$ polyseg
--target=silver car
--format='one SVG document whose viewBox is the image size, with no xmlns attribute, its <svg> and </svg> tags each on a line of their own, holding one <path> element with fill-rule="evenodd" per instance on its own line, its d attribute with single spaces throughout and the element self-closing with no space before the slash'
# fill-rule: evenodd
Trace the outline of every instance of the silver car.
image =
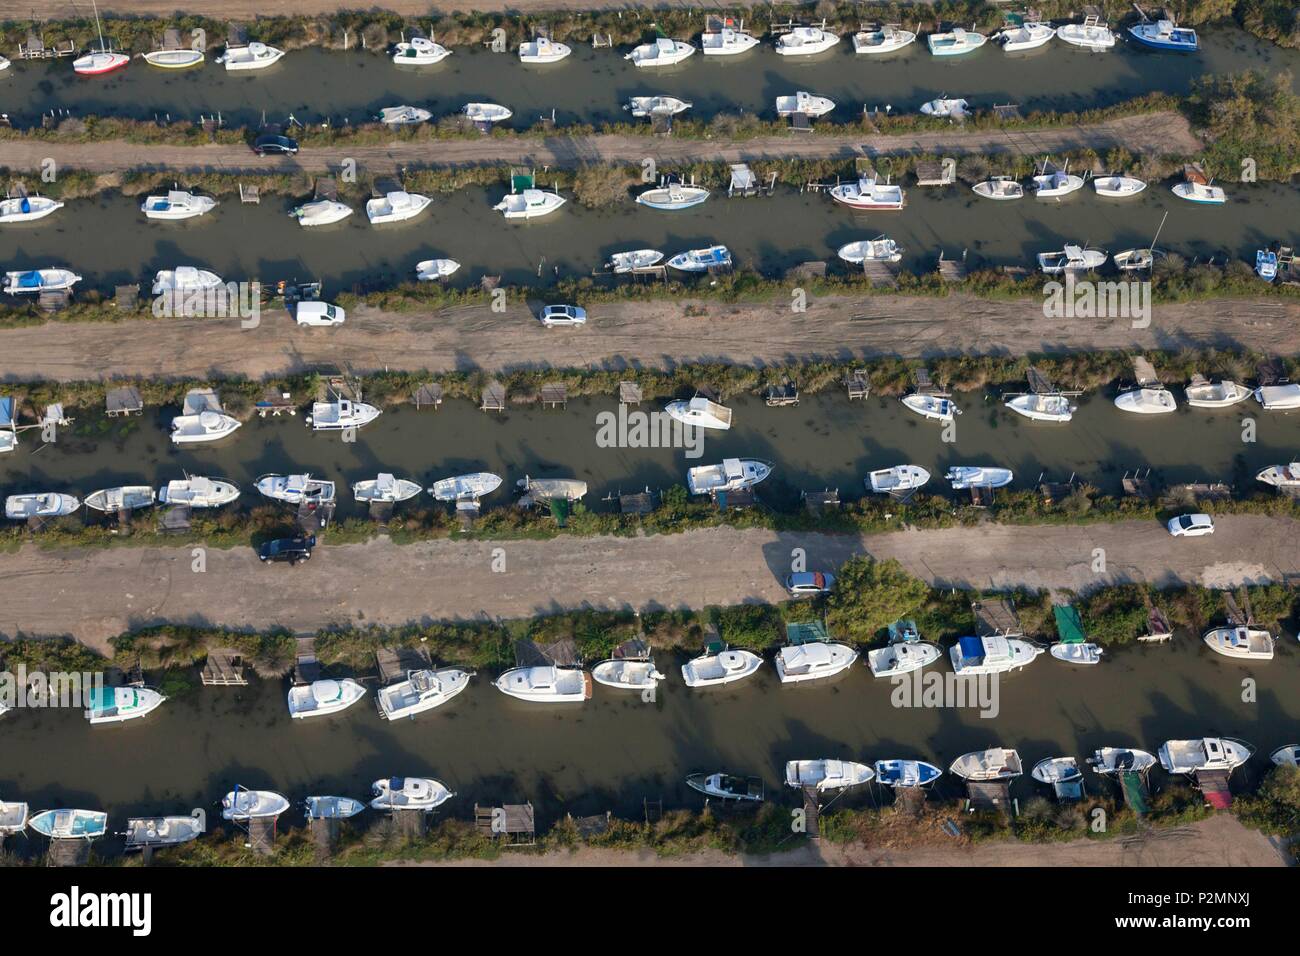
<svg viewBox="0 0 1300 956">
<path fill-rule="evenodd" d="M 547 327 L 585 325 L 587 319 L 586 310 L 579 306 L 559 304 L 560 305 L 548 305 L 543 308 L 539 316 L 540 322 Z"/>
</svg>

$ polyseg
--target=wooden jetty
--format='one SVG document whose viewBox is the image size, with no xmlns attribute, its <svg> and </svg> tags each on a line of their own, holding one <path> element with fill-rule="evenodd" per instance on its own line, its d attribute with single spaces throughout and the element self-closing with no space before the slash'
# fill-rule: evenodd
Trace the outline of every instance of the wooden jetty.
<svg viewBox="0 0 1300 956">
<path fill-rule="evenodd" d="M 893 287 L 897 285 L 899 274 L 901 270 L 901 263 L 895 263 L 879 260 L 873 260 L 867 259 L 862 264 L 863 274 L 872 285 L 883 287 Z"/>
<path fill-rule="evenodd" d="M 275 850 L 275 842 L 278 831 L 278 816 L 270 817 L 255 817 L 248 820 L 246 847 L 258 856 L 271 856 Z"/>
<path fill-rule="evenodd" d="M 758 181 L 757 177 L 747 164 L 743 163 L 729 164 L 730 178 L 727 195 L 731 197 L 748 197 L 768 195 L 772 195 L 777 179 L 777 173 L 773 171 L 766 185 Z"/>
<path fill-rule="evenodd" d="M 941 249 L 937 265 L 940 276 L 943 281 L 957 283 L 964 282 L 967 277 L 967 251 L 963 250 L 960 259 L 947 259 Z"/>
<path fill-rule="evenodd" d="M 956 164 L 947 164 L 940 162 L 927 162 L 916 163 L 915 173 L 918 186 L 945 186 L 956 182 Z"/>
<path fill-rule="evenodd" d="M 436 412 L 441 406 L 444 399 L 444 391 L 442 385 L 438 383 L 424 383 L 414 393 L 413 400 L 416 410 L 421 410 L 427 407 L 432 407 Z"/>
<path fill-rule="evenodd" d="M 564 383 L 554 382 L 541 385 L 539 400 L 543 409 L 567 409 L 567 387 Z"/>
<path fill-rule="evenodd" d="M 114 304 L 119 311 L 126 312 L 135 312 L 139 306 L 139 283 L 119 285 L 115 287 Z"/>
<path fill-rule="evenodd" d="M 720 511 L 736 511 L 747 510 L 756 506 L 759 501 L 755 488 L 751 487 L 726 491 L 718 491 L 713 494 L 713 500 Z"/>
<path fill-rule="evenodd" d="M 786 377 L 780 383 L 769 386 L 765 393 L 765 404 L 769 407 L 797 407 L 799 403 L 799 390 L 795 382 Z"/>
<path fill-rule="evenodd" d="M 1229 501 L 1232 497 L 1232 490 L 1230 485 L 1222 482 L 1209 482 L 1205 483 L 1188 483 L 1172 486 L 1169 490 L 1169 497 L 1176 499 L 1187 500 L 1198 503 L 1204 501 Z"/>
<path fill-rule="evenodd" d="M 1198 770 L 1193 775 L 1194 786 L 1202 792 L 1208 804 L 1216 809 L 1227 809 L 1232 805 L 1233 797 L 1229 787 L 1230 770 Z"/>
<path fill-rule="evenodd" d="M 24 59 L 49 59 L 75 55 L 76 49 L 74 41 L 69 39 L 66 46 L 46 47 L 43 38 L 30 33 L 26 41 L 19 44 L 19 58 Z"/>
<path fill-rule="evenodd" d="M 498 381 L 493 380 L 482 389 L 481 396 L 480 409 L 484 411 L 501 412 L 505 411 L 507 398 L 506 389 L 504 385 Z"/>
<path fill-rule="evenodd" d="M 892 789 L 895 796 L 895 806 L 902 812 L 914 817 L 919 817 L 923 811 L 928 789 L 921 787 L 897 787 Z"/>
<path fill-rule="evenodd" d="M 991 780 L 983 781 L 967 780 L 966 784 L 967 788 L 967 797 L 966 808 L 968 812 L 976 810 L 994 810 L 1006 816 L 1018 814 L 1018 804 L 1010 797 L 1010 780 Z"/>
<path fill-rule="evenodd" d="M 1171 640 L 1173 635 L 1173 628 L 1167 616 L 1160 608 L 1148 602 L 1148 612 L 1146 630 L 1146 634 L 1140 636 L 1136 639 L 1141 642 L 1154 643 L 1160 643 Z"/>
<path fill-rule="evenodd" d="M 1127 471 L 1123 474 L 1121 484 L 1123 495 L 1146 500 L 1154 499 L 1155 495 L 1154 485 L 1150 478 L 1151 469 L 1142 470 L 1136 469 L 1131 473 Z"/>
<path fill-rule="evenodd" d="M 130 386 L 110 388 L 106 394 L 105 405 L 106 414 L 110 417 L 123 417 L 142 414 L 144 403 L 138 390 Z"/>
<path fill-rule="evenodd" d="M 976 633 L 980 636 L 1023 637 L 1023 628 L 1012 601 L 1005 596 L 986 601 L 976 601 L 971 604 L 976 624 Z"/>
<path fill-rule="evenodd" d="M 308 685 L 319 679 L 321 675 L 322 669 L 314 648 L 314 638 L 310 637 L 296 638 L 295 645 L 295 663 L 293 675 L 294 685 Z"/>
<path fill-rule="evenodd" d="M 808 512 L 815 515 L 830 511 L 838 510 L 841 505 L 838 489 L 825 489 L 821 491 L 801 491 L 801 497 Z"/>
<path fill-rule="evenodd" d="M 256 204 L 260 205 L 260 186 L 255 184 L 247 184 L 240 182 L 238 188 L 239 196 L 241 204 Z"/>
<path fill-rule="evenodd" d="M 804 813 L 805 835 L 811 840 L 820 840 L 820 812 L 821 808 L 820 793 L 815 786 L 801 786 L 802 808 Z"/>
<path fill-rule="evenodd" d="M 86 866 L 90 861 L 91 840 L 80 838 L 59 838 L 51 840 L 46 856 L 47 866 L 56 867 Z"/>
<path fill-rule="evenodd" d="M 1077 482 L 1075 474 L 1071 473 L 1070 477 L 1064 482 L 1045 480 L 1044 475 L 1040 475 L 1038 486 L 1039 493 L 1044 503 L 1050 505 L 1061 503 L 1071 497 L 1077 489 L 1081 487 L 1081 483 Z"/>
<path fill-rule="evenodd" d="M 474 805 L 475 824 L 478 831 L 484 835 L 495 839 L 499 838 L 502 845 L 508 848 L 515 847 L 532 846 L 536 844 L 535 814 L 532 803 L 528 802 L 523 804 L 507 804 L 497 807 Z"/>
<path fill-rule="evenodd" d="M 201 683 L 206 686 L 246 686 L 248 681 L 244 674 L 244 662 L 241 652 L 232 648 L 211 648 L 208 652 L 205 664 L 200 673 Z"/>
<path fill-rule="evenodd" d="M 264 418 L 268 416 L 277 417 L 282 414 L 296 416 L 297 406 L 292 402 L 291 393 L 272 388 L 268 388 L 261 399 L 254 406 L 258 416 Z"/>
<path fill-rule="evenodd" d="M 609 501 L 617 499 L 620 513 L 627 514 L 645 515 L 653 512 L 658 506 L 659 493 L 651 491 L 648 486 L 642 492 L 626 494 L 619 492 L 608 496 L 602 500 Z"/>
<path fill-rule="evenodd" d="M 37 307 L 46 314 L 61 311 L 69 306 L 71 302 L 71 290 L 62 289 L 60 290 L 44 290 L 39 293 L 37 299 Z"/>
<path fill-rule="evenodd" d="M 625 405 L 640 405 L 644 399 L 642 386 L 636 382 L 632 381 L 623 381 L 619 383 L 619 403 Z"/>
<path fill-rule="evenodd" d="M 863 367 L 854 370 L 845 377 L 845 385 L 850 401 L 869 397 L 870 391 L 869 371 Z"/>
</svg>

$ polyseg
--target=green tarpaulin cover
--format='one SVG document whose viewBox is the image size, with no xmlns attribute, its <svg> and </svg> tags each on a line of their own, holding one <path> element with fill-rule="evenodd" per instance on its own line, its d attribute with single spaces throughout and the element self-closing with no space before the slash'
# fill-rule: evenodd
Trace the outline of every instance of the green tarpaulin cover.
<svg viewBox="0 0 1300 956">
<path fill-rule="evenodd" d="M 1085 642 L 1086 638 L 1079 613 L 1072 606 L 1062 605 L 1054 605 L 1053 611 L 1060 642 L 1070 644 Z"/>
</svg>

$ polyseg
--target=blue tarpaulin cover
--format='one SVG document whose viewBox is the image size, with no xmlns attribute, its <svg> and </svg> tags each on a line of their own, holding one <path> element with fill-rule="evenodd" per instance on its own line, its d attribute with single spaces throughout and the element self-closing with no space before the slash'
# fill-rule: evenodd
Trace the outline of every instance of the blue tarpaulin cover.
<svg viewBox="0 0 1300 956">
<path fill-rule="evenodd" d="M 8 426 L 13 424 L 13 401 L 11 397 L 0 397 L 0 426 Z"/>
<path fill-rule="evenodd" d="M 959 644 L 962 658 L 965 660 L 974 660 L 983 658 L 983 645 L 981 639 L 975 636 L 967 636 L 959 639 Z"/>
</svg>

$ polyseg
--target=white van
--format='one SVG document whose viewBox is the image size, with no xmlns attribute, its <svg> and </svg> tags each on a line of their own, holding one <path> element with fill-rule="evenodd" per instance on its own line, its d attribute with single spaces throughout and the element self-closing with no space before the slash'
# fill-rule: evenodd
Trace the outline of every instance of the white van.
<svg viewBox="0 0 1300 956">
<path fill-rule="evenodd" d="M 344 308 L 321 301 L 302 301 L 297 304 L 295 311 L 295 319 L 298 325 L 325 326 L 342 325 L 346 316 Z"/>
</svg>

